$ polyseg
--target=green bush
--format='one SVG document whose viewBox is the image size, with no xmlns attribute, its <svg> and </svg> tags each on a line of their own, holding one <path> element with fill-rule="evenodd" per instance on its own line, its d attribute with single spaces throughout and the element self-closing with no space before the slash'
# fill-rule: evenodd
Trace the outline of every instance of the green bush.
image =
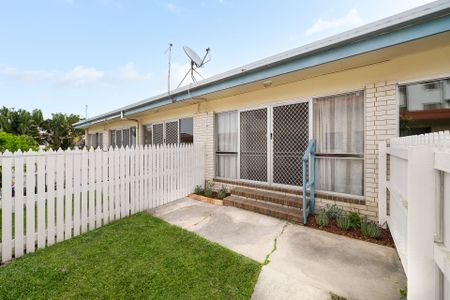
<svg viewBox="0 0 450 300">
<path fill-rule="evenodd" d="M 364 220 L 361 224 L 361 231 L 365 236 L 377 239 L 380 237 L 381 233 L 380 227 L 376 224 L 375 223 L 370 221 Z"/>
<path fill-rule="evenodd" d="M 38 143 L 31 137 L 26 135 L 16 135 L 0 131 L 0 152 L 8 151 L 15 152 L 19 150 L 24 151 L 32 150 L 37 151 L 39 147 Z"/>
<path fill-rule="evenodd" d="M 223 187 L 218 191 L 217 198 L 221 200 L 222 200 L 226 197 L 227 191 L 226 187 L 225 186 L 221 186 Z"/>
<path fill-rule="evenodd" d="M 354 212 L 351 212 L 348 217 L 349 217 L 350 221 L 350 227 L 357 230 L 358 229 L 360 229 L 361 225 L 361 217 L 358 213 Z"/>
<path fill-rule="evenodd" d="M 213 191 L 214 183 L 210 181 L 206 181 L 205 185 L 204 194 L 205 196 L 210 197 L 213 195 Z"/>
<path fill-rule="evenodd" d="M 336 218 L 336 224 L 340 229 L 347 230 L 349 229 L 351 225 L 351 221 L 349 217 L 345 215 L 342 215 Z"/>
<path fill-rule="evenodd" d="M 204 193 L 204 190 L 202 186 L 198 185 L 196 185 L 194 189 L 194 194 L 201 195 Z"/>
<path fill-rule="evenodd" d="M 332 204 L 334 205 L 327 205 L 326 208 L 326 213 L 328 217 L 330 220 L 335 219 L 337 219 L 342 213 L 342 209 L 337 206 L 338 205 Z"/>
<path fill-rule="evenodd" d="M 328 226 L 329 222 L 329 219 L 327 214 L 325 210 L 321 210 L 315 217 L 316 223 L 321 227 Z"/>
</svg>

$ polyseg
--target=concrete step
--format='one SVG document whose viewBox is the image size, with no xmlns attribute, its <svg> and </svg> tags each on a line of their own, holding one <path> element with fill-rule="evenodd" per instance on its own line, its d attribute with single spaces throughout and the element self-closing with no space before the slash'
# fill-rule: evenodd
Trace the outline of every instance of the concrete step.
<svg viewBox="0 0 450 300">
<path fill-rule="evenodd" d="M 269 202 L 263 202 L 252 199 L 242 197 L 233 195 L 226 197 L 223 201 L 223 205 L 228 206 L 232 206 L 243 209 L 259 213 L 278 218 L 285 219 L 298 224 L 303 224 L 303 215 L 299 208 L 282 206 L 277 204 L 273 204 Z"/>
<path fill-rule="evenodd" d="M 236 187 L 231 190 L 231 194 L 237 196 L 250 199 L 254 199 L 258 200 L 272 203 L 285 206 L 297 208 L 302 208 L 303 199 L 301 195 L 297 195 L 287 194 L 269 191 L 265 190 L 261 190 L 249 188 L 240 187 Z M 309 206 L 309 197 L 307 197 L 307 206 Z"/>
</svg>

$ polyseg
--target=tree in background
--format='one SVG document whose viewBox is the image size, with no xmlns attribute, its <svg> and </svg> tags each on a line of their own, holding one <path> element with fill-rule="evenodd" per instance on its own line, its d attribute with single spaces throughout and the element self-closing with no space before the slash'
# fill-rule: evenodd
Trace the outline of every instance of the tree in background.
<svg viewBox="0 0 450 300">
<path fill-rule="evenodd" d="M 52 114 L 51 119 L 44 119 L 41 109 L 36 109 L 31 112 L 21 109 L 17 110 L 4 107 L 0 109 L 0 131 L 20 136 L 25 135 L 30 137 L 39 145 L 47 146 L 55 150 L 59 148 L 65 149 L 72 148 L 79 145 L 83 137 L 84 131 L 73 127 L 73 124 L 80 121 L 80 116 L 72 114 L 68 115 L 60 113 Z"/>
<path fill-rule="evenodd" d="M 57 114 L 52 114 L 52 118 L 47 120 L 46 123 L 47 141 L 50 147 L 55 150 L 59 148 L 65 149 L 74 147 L 78 145 L 81 141 L 85 131 L 73 128 L 73 124 L 80 121 L 80 116 L 72 114 L 68 115 L 60 113 L 55 113 Z"/>
</svg>

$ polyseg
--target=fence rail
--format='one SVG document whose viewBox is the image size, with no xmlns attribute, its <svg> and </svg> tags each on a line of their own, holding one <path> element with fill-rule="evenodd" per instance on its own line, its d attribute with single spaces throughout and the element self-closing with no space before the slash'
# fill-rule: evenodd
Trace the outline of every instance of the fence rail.
<svg viewBox="0 0 450 300">
<path fill-rule="evenodd" d="M 204 183 L 204 151 L 201 145 L 181 145 L 179 146 L 165 146 L 126 148 L 104 150 L 74 150 L 51 152 L 3 153 L 0 157 L 0 164 L 2 176 L 1 201 L 1 261 L 5 262 L 36 250 L 73 237 L 127 216 L 162 205 L 180 198 L 192 191 L 195 185 Z"/>
<path fill-rule="evenodd" d="M 379 149 L 379 216 L 381 225 L 387 221 L 408 279 L 408 299 L 450 299 L 450 152 L 450 134 L 449 131 L 422 135 L 391 139 L 388 144 L 380 142 Z"/>
</svg>

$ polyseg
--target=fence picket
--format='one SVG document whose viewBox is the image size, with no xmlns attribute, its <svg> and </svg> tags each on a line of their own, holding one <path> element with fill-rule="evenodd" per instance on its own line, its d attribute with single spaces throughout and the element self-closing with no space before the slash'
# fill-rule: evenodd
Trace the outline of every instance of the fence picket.
<svg viewBox="0 0 450 300">
<path fill-rule="evenodd" d="M 109 187 L 108 185 L 109 191 L 109 222 L 111 222 L 115 220 L 115 203 L 114 205 L 115 197 L 115 190 L 116 186 L 115 179 L 115 160 L 114 162 L 115 156 L 115 150 L 111 147 L 108 153 L 108 158 L 109 166 L 108 164 L 109 174 Z"/>
<path fill-rule="evenodd" d="M 56 202 L 56 238 L 57 242 L 63 241 L 64 239 L 64 198 L 64 182 L 65 176 L 64 172 L 65 168 L 64 163 L 64 153 L 60 148 L 57 152 L 56 163 L 57 164 L 56 169 L 56 178 L 57 184 L 56 195 L 57 193 Z"/>
<path fill-rule="evenodd" d="M 132 215 L 133 213 L 134 215 L 137 202 L 138 202 L 136 198 L 137 196 L 135 188 L 136 188 L 136 183 L 135 178 L 136 180 L 135 171 L 136 171 L 134 166 L 135 166 L 136 151 L 132 151 L 129 147 L 127 150 L 128 157 L 127 161 L 129 164 L 129 169 L 130 175 L 128 179 L 128 183 L 129 191 L 127 194 L 129 197 L 129 199 L 127 203 L 129 204 L 129 209 L 127 213 L 131 212 Z"/>
<path fill-rule="evenodd" d="M 55 176 L 56 156 L 52 149 L 50 150 L 47 156 L 47 246 L 53 245 L 55 242 L 55 235 L 56 233 L 55 222 Z"/>
<path fill-rule="evenodd" d="M 103 190 L 102 197 L 102 208 L 103 212 L 102 216 L 103 220 L 103 225 L 108 224 L 109 222 L 109 181 L 108 166 L 109 152 L 103 152 L 102 155 L 102 192 Z"/>
<path fill-rule="evenodd" d="M 35 248 L 35 161 L 34 152 L 28 152 L 26 159 L 26 209 L 26 252 L 30 253 L 34 252 Z"/>
<path fill-rule="evenodd" d="M 88 199 L 89 195 L 88 186 L 88 170 L 89 158 L 89 154 L 86 148 L 85 147 L 82 151 L 81 158 L 82 162 L 81 167 L 81 188 L 82 192 L 81 197 L 81 232 L 84 233 L 87 231 L 88 217 Z"/>
<path fill-rule="evenodd" d="M 66 165 L 65 174 L 65 222 L 64 220 L 65 226 L 65 240 L 72 238 L 72 218 L 73 196 L 73 154 L 68 152 L 65 155 L 65 167 Z"/>
<path fill-rule="evenodd" d="M 125 176 L 126 178 L 126 174 L 125 153 L 125 149 L 121 147 L 119 152 L 120 154 L 120 183 L 121 195 L 119 200 L 120 204 L 120 218 L 121 218 L 125 217 L 125 213 L 126 189 L 126 181 Z"/>
<path fill-rule="evenodd" d="M 45 221 L 45 215 L 46 213 L 45 208 L 46 204 L 45 197 L 45 172 L 46 174 L 45 166 L 46 160 L 44 155 L 42 151 L 39 150 L 37 160 L 37 237 L 38 235 L 37 241 L 37 245 L 39 249 L 45 247 L 46 238 Z"/>
<path fill-rule="evenodd" d="M 120 199 L 122 198 L 121 185 L 121 181 L 120 183 L 121 178 L 120 174 L 122 167 L 121 169 L 120 156 L 120 150 L 119 148 L 115 148 L 114 152 L 115 158 L 114 156 L 115 187 L 115 196 L 114 201 L 115 205 L 115 215 L 114 220 L 120 219 Z"/>
<path fill-rule="evenodd" d="M 80 234 L 81 209 L 80 195 L 81 191 L 81 166 L 82 162 L 81 157 L 81 152 L 75 149 L 73 157 L 73 163 L 74 185 L 74 196 L 73 202 L 74 200 L 73 211 L 73 235 L 76 236 Z"/>
<path fill-rule="evenodd" d="M 15 195 L 14 203 L 15 211 L 14 209 L 15 217 L 15 231 L 14 235 L 15 247 L 15 258 L 21 257 L 24 253 L 24 196 L 24 160 L 22 152 L 20 150 L 15 153 L 15 157 L 14 159 L 15 165 L 14 164 L 15 171 L 15 189 L 14 187 Z"/>
<path fill-rule="evenodd" d="M 99 147 L 95 151 L 95 167 L 96 165 L 95 174 L 95 206 L 96 226 L 94 227 L 98 228 L 102 226 L 102 171 L 102 151 Z"/>
<path fill-rule="evenodd" d="M 12 256 L 12 188 L 12 157 L 7 157 L 2 160 L 3 167 L 2 172 L 3 193 L 2 206 L 2 263 L 11 260 Z M 10 154 L 8 151 L 4 153 L 9 156 Z"/>
<path fill-rule="evenodd" d="M 89 231 L 93 230 L 95 227 L 95 153 L 93 148 L 91 148 L 88 152 L 88 185 L 89 195 L 87 201 L 88 199 L 88 217 Z"/>
</svg>

